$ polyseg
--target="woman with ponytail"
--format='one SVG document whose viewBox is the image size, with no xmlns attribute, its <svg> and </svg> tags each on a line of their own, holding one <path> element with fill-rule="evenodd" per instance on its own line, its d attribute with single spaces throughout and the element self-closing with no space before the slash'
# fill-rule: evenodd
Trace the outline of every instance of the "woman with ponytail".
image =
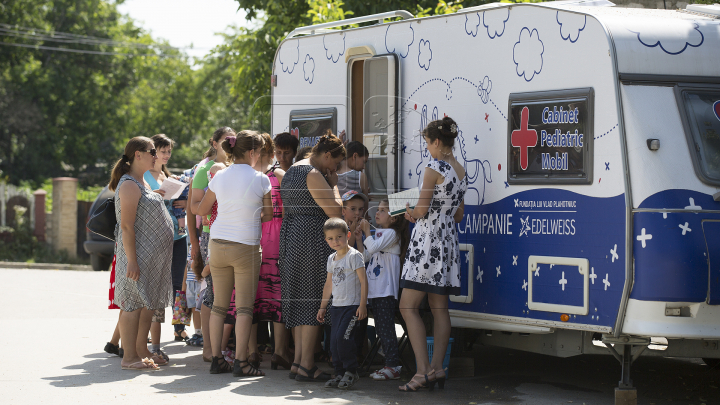
<svg viewBox="0 0 720 405">
<path fill-rule="evenodd" d="M 116 283 L 114 303 L 123 311 L 120 316 L 120 331 L 124 354 L 121 364 L 122 369 L 141 370 L 156 370 L 157 366 L 167 364 L 166 360 L 150 352 L 146 342 L 154 311 L 166 308 L 173 300 L 170 266 L 172 258 L 173 234 L 173 225 L 161 195 L 152 191 L 144 178 L 144 173 L 154 167 L 157 159 L 157 152 L 151 139 L 144 137 L 134 137 L 127 143 L 123 155 L 113 168 L 109 189 L 115 191 L 115 210 L 118 224 L 115 231 Z"/>
</svg>

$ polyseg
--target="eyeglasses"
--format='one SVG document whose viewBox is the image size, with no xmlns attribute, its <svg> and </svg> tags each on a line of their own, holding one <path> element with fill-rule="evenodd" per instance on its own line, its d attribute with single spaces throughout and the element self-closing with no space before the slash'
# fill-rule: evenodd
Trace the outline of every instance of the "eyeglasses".
<svg viewBox="0 0 720 405">
<path fill-rule="evenodd" d="M 140 152 L 148 152 L 152 155 L 150 156 L 156 157 L 157 155 L 157 150 L 154 148 L 153 148 L 149 150 L 140 150 Z"/>
</svg>

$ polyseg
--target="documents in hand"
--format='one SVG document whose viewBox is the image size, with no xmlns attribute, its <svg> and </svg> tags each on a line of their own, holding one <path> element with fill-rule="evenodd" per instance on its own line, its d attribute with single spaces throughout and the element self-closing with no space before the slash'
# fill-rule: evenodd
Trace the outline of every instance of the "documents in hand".
<svg viewBox="0 0 720 405">
<path fill-rule="evenodd" d="M 163 181 L 160 190 L 165 190 L 164 199 L 169 200 L 177 199 L 188 185 L 189 184 L 173 179 L 175 178 L 168 178 Z"/>
<path fill-rule="evenodd" d="M 390 215 L 393 216 L 406 213 L 406 204 L 410 204 L 410 208 L 414 208 L 418 201 L 419 197 L 419 188 L 415 187 L 401 192 L 390 194 L 388 196 L 389 207 Z"/>
</svg>

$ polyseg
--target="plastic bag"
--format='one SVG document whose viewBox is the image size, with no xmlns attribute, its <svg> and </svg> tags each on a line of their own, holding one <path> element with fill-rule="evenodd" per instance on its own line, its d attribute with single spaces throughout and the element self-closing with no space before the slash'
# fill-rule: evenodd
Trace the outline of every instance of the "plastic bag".
<svg viewBox="0 0 720 405">
<path fill-rule="evenodd" d="M 186 293 L 183 291 L 176 291 L 175 299 L 173 307 L 173 314 L 172 325 L 184 325 L 189 326 L 190 324 L 191 312 L 187 305 Z"/>
</svg>

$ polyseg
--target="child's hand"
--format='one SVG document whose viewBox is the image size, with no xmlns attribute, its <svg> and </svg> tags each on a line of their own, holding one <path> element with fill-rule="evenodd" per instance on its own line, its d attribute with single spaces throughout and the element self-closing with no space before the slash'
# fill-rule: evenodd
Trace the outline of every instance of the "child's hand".
<svg viewBox="0 0 720 405">
<path fill-rule="evenodd" d="M 414 210 L 409 207 L 409 203 L 406 203 L 406 208 L 405 219 L 412 223 L 416 223 L 416 220 L 413 216 L 412 218 L 411 212 Z"/>
<path fill-rule="evenodd" d="M 353 234 L 354 235 L 356 240 L 361 240 L 362 238 L 362 229 L 359 227 L 357 227 Z"/>
<path fill-rule="evenodd" d="M 361 304 L 358 308 L 356 312 L 356 317 L 357 315 L 358 320 L 362 320 L 366 318 L 367 316 L 367 311 L 366 306 L 365 304 Z"/>
<path fill-rule="evenodd" d="M 202 219 L 202 224 L 203 226 L 207 226 L 209 225 L 209 221 L 206 216 L 203 216 Z"/>
<path fill-rule="evenodd" d="M 211 266 L 207 265 L 203 268 L 202 274 L 201 272 L 202 277 L 207 277 L 210 273 L 210 267 Z"/>
<path fill-rule="evenodd" d="M 360 226 L 365 234 L 366 236 L 370 235 L 370 224 L 367 220 L 363 219 L 360 224 Z"/>
<path fill-rule="evenodd" d="M 325 317 L 326 309 L 322 308 L 320 308 L 317 314 L 316 319 L 319 323 L 324 323 L 325 321 Z"/>
<path fill-rule="evenodd" d="M 354 233 L 357 228 L 358 223 L 358 219 L 355 219 L 348 222 L 348 227 L 350 231 Z"/>
</svg>

